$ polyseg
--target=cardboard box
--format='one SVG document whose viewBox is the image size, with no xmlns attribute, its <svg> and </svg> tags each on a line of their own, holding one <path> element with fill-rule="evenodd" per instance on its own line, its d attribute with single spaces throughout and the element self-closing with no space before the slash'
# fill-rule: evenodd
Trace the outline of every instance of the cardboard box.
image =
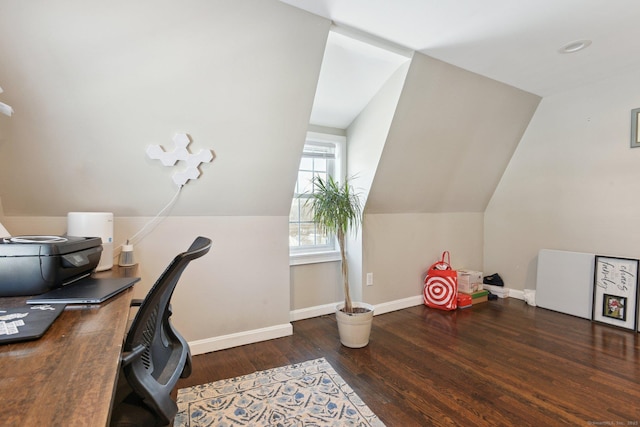
<svg viewBox="0 0 640 427">
<path fill-rule="evenodd" d="M 471 307 L 473 303 L 472 300 L 471 296 L 467 294 L 459 292 L 457 298 L 458 309 L 462 309 L 466 308 Z"/>
<path fill-rule="evenodd" d="M 482 283 L 483 281 L 482 272 L 475 271 L 469 270 L 457 270 L 457 274 L 458 290 L 462 292 L 469 293 L 475 292 L 482 289 Z"/>
<path fill-rule="evenodd" d="M 470 293 L 468 293 L 460 291 L 459 293 L 463 294 L 470 295 L 472 299 L 472 305 L 488 301 L 488 296 L 489 292 L 486 290 L 479 290 L 481 291 L 477 291 Z"/>
<path fill-rule="evenodd" d="M 458 282 L 458 291 L 460 292 L 464 292 L 469 294 L 475 292 L 476 292 L 482 289 L 482 284 L 475 283 L 471 284 L 470 284 L 466 282 Z"/>
<path fill-rule="evenodd" d="M 472 305 L 475 305 L 480 303 L 487 302 L 488 300 L 488 295 L 486 295 L 481 297 L 475 298 L 472 299 Z"/>
</svg>

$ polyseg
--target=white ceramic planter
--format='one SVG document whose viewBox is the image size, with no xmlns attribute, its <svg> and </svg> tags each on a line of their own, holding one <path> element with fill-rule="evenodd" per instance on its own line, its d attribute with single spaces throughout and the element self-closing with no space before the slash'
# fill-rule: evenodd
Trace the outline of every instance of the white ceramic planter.
<svg viewBox="0 0 640 427">
<path fill-rule="evenodd" d="M 345 304 L 343 303 L 336 306 L 336 316 L 341 343 L 346 347 L 355 348 L 360 348 L 364 347 L 368 344 L 373 317 L 374 306 L 360 302 L 354 302 L 352 306 L 369 309 L 366 313 L 358 313 L 348 314 L 341 311 Z"/>
</svg>

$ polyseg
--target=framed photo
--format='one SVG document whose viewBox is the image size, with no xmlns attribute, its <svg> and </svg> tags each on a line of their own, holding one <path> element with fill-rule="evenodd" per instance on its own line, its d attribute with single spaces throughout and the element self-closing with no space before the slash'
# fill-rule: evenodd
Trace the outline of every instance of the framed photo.
<svg viewBox="0 0 640 427">
<path fill-rule="evenodd" d="M 639 127 L 640 121 L 639 119 L 640 115 L 640 108 L 631 110 L 631 137 L 630 144 L 631 148 L 640 147 L 640 131 Z"/>
<path fill-rule="evenodd" d="M 592 320 L 598 322 L 635 331 L 638 330 L 637 316 L 638 306 L 638 272 L 639 260 L 632 259 L 602 256 L 596 255 L 595 260 L 593 293 L 592 314 Z"/>
<path fill-rule="evenodd" d="M 602 315 L 608 317 L 619 320 L 626 321 L 626 313 L 627 315 L 626 306 L 627 298 L 623 297 L 606 294 L 604 294 L 604 299 L 602 307 Z"/>
</svg>

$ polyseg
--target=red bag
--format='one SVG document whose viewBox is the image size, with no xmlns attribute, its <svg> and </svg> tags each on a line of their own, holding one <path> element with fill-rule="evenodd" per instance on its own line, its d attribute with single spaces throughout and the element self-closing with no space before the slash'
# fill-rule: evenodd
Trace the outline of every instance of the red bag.
<svg viewBox="0 0 640 427">
<path fill-rule="evenodd" d="M 457 296 L 458 292 L 457 285 L 457 272 L 450 267 L 450 255 L 448 251 L 443 252 L 441 260 L 433 264 L 428 270 L 423 289 L 423 296 L 425 305 L 429 307 L 444 310 L 455 310 L 457 307 Z"/>
</svg>

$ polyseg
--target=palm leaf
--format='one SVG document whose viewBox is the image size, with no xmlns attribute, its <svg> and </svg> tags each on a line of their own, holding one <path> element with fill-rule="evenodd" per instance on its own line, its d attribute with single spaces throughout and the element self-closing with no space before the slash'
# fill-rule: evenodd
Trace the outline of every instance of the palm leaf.
<svg viewBox="0 0 640 427">
<path fill-rule="evenodd" d="M 313 178 L 313 191 L 305 204 L 310 203 L 313 210 L 313 219 L 322 231 L 335 234 L 338 240 L 342 261 L 342 271 L 345 301 L 345 312 L 353 312 L 350 294 L 348 275 L 348 267 L 345 249 L 345 236 L 350 230 L 356 232 L 361 223 L 362 215 L 362 210 L 358 194 L 354 192 L 348 178 L 341 184 L 330 175 L 326 181 L 317 176 Z"/>
</svg>

